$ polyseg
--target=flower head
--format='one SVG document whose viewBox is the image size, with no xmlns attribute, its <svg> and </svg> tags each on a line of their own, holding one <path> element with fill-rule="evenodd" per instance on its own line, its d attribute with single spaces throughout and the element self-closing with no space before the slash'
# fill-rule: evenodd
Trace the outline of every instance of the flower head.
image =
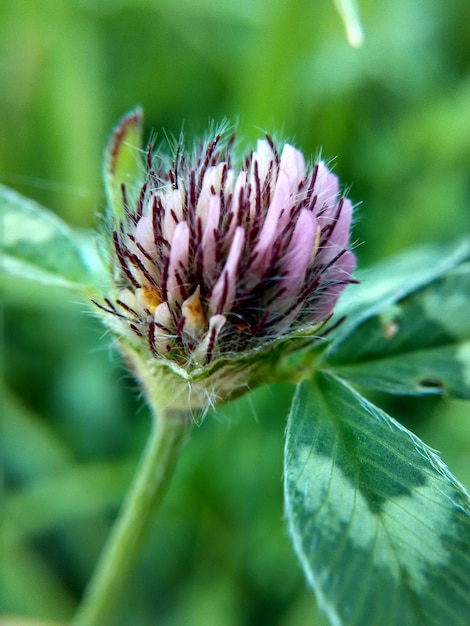
<svg viewBox="0 0 470 626">
<path fill-rule="evenodd" d="M 125 193 L 123 218 L 113 231 L 116 293 L 106 300 L 107 308 L 113 312 L 121 332 L 129 331 L 152 359 L 173 362 L 187 371 L 206 366 L 223 356 L 238 355 L 306 329 L 317 328 L 329 318 L 339 295 L 351 278 L 356 259 L 349 249 L 352 206 L 349 200 L 339 195 L 337 179 L 322 161 L 306 167 L 302 153 L 288 143 L 278 149 L 270 137 L 259 140 L 255 151 L 247 155 L 239 169 L 233 164 L 233 139 L 217 133 L 212 139 L 199 145 L 189 157 L 180 145 L 169 158 L 148 149 L 144 181 L 134 202 L 129 202 Z"/>
</svg>

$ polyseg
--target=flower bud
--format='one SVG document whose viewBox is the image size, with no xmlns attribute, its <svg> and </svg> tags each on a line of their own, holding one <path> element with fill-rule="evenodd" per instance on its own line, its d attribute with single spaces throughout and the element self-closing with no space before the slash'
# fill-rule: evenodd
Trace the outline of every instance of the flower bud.
<svg viewBox="0 0 470 626">
<path fill-rule="evenodd" d="M 208 379 L 215 396 L 230 396 L 252 380 L 254 365 L 280 343 L 295 345 L 296 338 L 310 336 L 329 319 L 339 295 L 350 281 L 356 258 L 350 250 L 351 201 L 339 195 L 337 179 L 322 161 L 308 167 L 300 151 L 287 143 L 278 149 L 270 137 L 259 140 L 255 150 L 244 158 L 240 168 L 233 163 L 233 138 L 221 133 L 199 145 L 188 155 L 181 144 L 170 157 L 148 148 L 144 179 L 134 201 L 130 202 L 124 187 L 122 218 L 112 225 L 112 253 L 114 260 L 114 292 L 101 307 L 112 314 L 110 322 L 126 352 L 135 351 L 155 377 L 160 366 L 192 384 Z M 113 141 L 122 140 L 125 118 Z"/>
</svg>

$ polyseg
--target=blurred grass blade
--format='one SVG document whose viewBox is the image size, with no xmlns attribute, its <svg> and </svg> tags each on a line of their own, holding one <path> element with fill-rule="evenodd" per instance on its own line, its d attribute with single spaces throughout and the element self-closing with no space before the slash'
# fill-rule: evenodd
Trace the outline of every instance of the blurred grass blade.
<svg viewBox="0 0 470 626">
<path fill-rule="evenodd" d="M 61 578 L 49 565 L 47 558 L 43 558 L 28 543 L 23 541 L 15 528 L 7 519 L 2 519 L 3 564 L 0 568 L 0 584 L 2 592 L 1 605 L 1 614 L 22 614 L 58 620 L 68 620 L 73 612 L 75 603 L 66 584 Z M 11 621 L 5 616 L 3 622 L 0 616 L 0 625 L 11 626 L 16 626 L 22 622 L 11 619 Z M 24 625 L 35 623 L 25 619 Z M 4 563 L 9 563 L 7 568 Z"/>
<path fill-rule="evenodd" d="M 142 110 L 138 107 L 124 116 L 113 130 L 106 149 L 104 159 L 104 182 L 108 206 L 119 221 L 124 214 L 123 189 L 124 184 L 129 201 L 133 199 L 143 181 L 143 165 Z"/>
<path fill-rule="evenodd" d="M 75 465 L 68 470 L 52 476 L 46 477 L 25 488 L 12 491 L 4 501 L 3 512 L 14 524 L 18 534 L 25 535 L 43 532 L 71 523 L 76 520 L 94 516 L 118 507 L 131 477 L 133 463 L 126 460 L 114 463 L 99 463 L 81 466 Z"/>
<path fill-rule="evenodd" d="M 303 381 L 298 387 L 289 417 L 285 453 L 285 486 L 286 514 L 292 539 L 308 580 L 331 623 L 347 626 L 379 626 L 390 624 L 440 626 L 444 624 L 465 624 L 470 611 L 470 500 L 466 491 L 451 474 L 435 452 L 382 411 L 331 375 L 318 373 L 314 379 Z"/>
<path fill-rule="evenodd" d="M 17 478 L 24 480 L 36 480 L 45 474 L 63 469 L 72 464 L 73 458 L 72 454 L 63 442 L 44 420 L 41 420 L 7 389 L 2 386 L 0 388 L 3 401 L 2 432 L 2 438 L 0 446 L 6 468 Z"/>
<path fill-rule="evenodd" d="M 368 318 L 340 342 L 335 345 L 335 349 L 327 355 L 328 364 L 342 377 L 365 386 L 396 394 L 412 394 L 441 393 L 470 399 L 470 261 L 457 267 L 437 280 Z"/>
<path fill-rule="evenodd" d="M 0 184 L 0 212 L 2 224 L 2 270 L 11 275 L 43 283 L 77 289 L 85 289 L 93 284 L 93 275 L 85 260 L 79 243 L 72 230 L 57 216 L 35 202 Z"/>
<path fill-rule="evenodd" d="M 334 0 L 336 6 L 344 25 L 348 41 L 351 46 L 356 48 L 362 46 L 364 39 L 364 34 L 359 11 L 356 0 Z"/>
</svg>

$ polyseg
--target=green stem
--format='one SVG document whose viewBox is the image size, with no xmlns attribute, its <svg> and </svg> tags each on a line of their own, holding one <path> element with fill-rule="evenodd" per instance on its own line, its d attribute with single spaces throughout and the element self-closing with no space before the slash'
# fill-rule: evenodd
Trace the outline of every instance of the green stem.
<svg viewBox="0 0 470 626">
<path fill-rule="evenodd" d="M 122 589 L 137 559 L 150 522 L 165 492 L 175 465 L 182 440 L 190 422 L 187 412 L 174 410 L 163 413 L 153 419 L 148 441 L 132 484 L 125 500 L 120 514 L 113 527 L 83 600 L 72 622 L 72 626 L 104 626 L 109 620 L 117 602 Z"/>
</svg>

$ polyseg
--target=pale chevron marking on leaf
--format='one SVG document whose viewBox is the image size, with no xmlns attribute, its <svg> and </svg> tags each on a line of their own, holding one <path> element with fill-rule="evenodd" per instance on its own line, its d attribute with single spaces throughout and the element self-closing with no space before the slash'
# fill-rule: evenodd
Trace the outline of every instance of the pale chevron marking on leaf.
<svg viewBox="0 0 470 626">
<path fill-rule="evenodd" d="M 377 568 L 386 569 L 396 582 L 395 588 L 398 593 L 405 578 L 417 594 L 427 588 L 427 573 L 451 565 L 451 555 L 442 542 L 439 530 L 447 529 L 451 519 L 447 504 L 451 494 L 432 485 L 426 485 L 414 488 L 412 496 L 401 496 L 389 499 L 379 515 L 372 513 L 356 485 L 327 457 L 317 457 L 314 462 L 316 499 L 310 488 L 311 478 L 305 470 L 312 455 L 312 449 L 304 445 L 299 455 L 299 465 L 302 469 L 296 477 L 296 468 L 292 465 L 292 473 L 298 490 L 305 496 L 302 505 L 309 522 L 302 529 L 303 534 L 312 536 L 315 532 L 312 526 L 320 530 L 328 529 L 328 540 L 336 545 L 336 549 L 323 569 L 317 569 L 314 577 L 309 564 L 315 550 L 321 548 L 322 536 L 318 537 L 309 550 L 304 544 L 298 549 L 311 575 L 311 583 L 317 591 L 328 586 L 336 565 L 344 553 L 344 548 L 362 550 L 370 555 L 369 572 L 363 579 L 373 577 Z M 346 576 L 336 593 L 337 598 L 346 593 L 351 581 Z M 361 610 L 361 598 L 356 598 L 356 614 Z M 367 594 L 368 585 L 364 585 L 362 594 Z M 404 542 L 402 531 L 407 535 L 408 540 Z M 328 608 L 329 602 L 324 598 L 323 603 Z M 416 533 L 411 529 L 417 525 Z"/>
<path fill-rule="evenodd" d="M 458 289 L 446 289 L 445 296 L 445 311 L 452 311 L 452 315 L 443 315 L 443 301 L 442 289 L 445 285 L 439 290 L 427 289 L 423 291 L 421 305 L 426 313 L 426 317 L 431 321 L 438 323 L 451 337 L 455 335 L 456 317 L 463 322 L 456 325 L 461 326 L 465 325 L 468 329 L 468 293 L 461 288 L 466 285 L 470 287 L 469 272 L 470 265 L 466 263 L 453 270 L 450 278 L 459 278 L 465 283 Z"/>
<path fill-rule="evenodd" d="M 45 220 L 43 217 L 36 216 L 31 212 L 26 216 L 19 216 L 16 212 L 10 211 L 3 218 L 3 232 L 2 234 L 4 242 L 7 246 L 12 246 L 18 243 L 26 241 L 33 243 L 43 243 L 49 240 L 53 240 L 57 235 L 57 226 L 54 222 Z"/>
<path fill-rule="evenodd" d="M 375 407 L 373 412 L 371 411 L 372 405 L 362 396 L 349 387 L 349 390 L 364 411 L 372 418 L 373 422 L 377 422 L 382 424 L 392 433 L 397 430 L 404 435 L 406 439 L 412 442 L 415 451 L 424 459 L 425 463 L 419 467 L 419 471 L 435 480 L 436 476 L 434 472 L 436 472 L 442 477 L 444 485 L 451 484 L 458 489 L 465 491 L 465 489 L 454 477 L 449 471 L 447 467 L 440 459 L 437 452 L 425 444 L 417 437 L 396 420 L 383 412 L 380 408 Z M 367 436 L 371 443 L 377 444 L 382 448 L 393 453 L 397 460 L 409 463 L 409 458 L 407 454 L 399 450 L 379 436 L 372 433 L 369 427 L 354 420 L 349 419 L 343 414 L 340 419 L 342 423 L 346 424 L 360 435 Z M 370 459 L 366 456 L 359 456 L 361 462 L 367 462 L 372 465 Z M 393 474 L 384 470 L 384 473 L 393 476 Z M 380 468 L 377 464 L 375 467 Z"/>
<path fill-rule="evenodd" d="M 352 542 L 362 549 L 370 551 L 374 547 L 374 563 L 389 569 L 396 579 L 399 575 L 398 564 L 390 559 L 390 553 L 398 554 L 414 578 L 423 584 L 426 567 L 447 564 L 448 554 L 441 542 L 439 535 L 434 529 L 447 527 L 449 515 L 446 505 L 448 496 L 441 493 L 431 484 L 413 488 L 413 496 L 402 496 L 387 499 L 380 516 L 371 512 L 367 502 L 358 489 L 354 488 L 350 478 L 327 457 L 316 457 L 314 462 L 316 487 L 314 494 L 309 485 L 311 478 L 304 470 L 297 475 L 296 486 L 305 496 L 305 507 L 311 511 L 311 524 L 317 524 L 321 527 L 327 523 L 330 532 L 337 534 L 347 525 Z M 413 546 L 414 558 L 410 559 L 409 544 L 400 543 L 400 526 L 407 529 L 415 524 L 418 519 L 420 523 L 420 533 L 413 533 L 414 538 L 421 543 L 420 550 Z M 312 448 L 303 445 L 299 453 L 299 460 L 304 469 L 308 466 L 307 458 L 311 456 Z M 296 465 L 292 469 L 292 475 L 296 477 Z"/>
<path fill-rule="evenodd" d="M 2 222 L 2 271 L 7 274 L 40 282 L 44 284 L 59 285 L 75 289 L 92 285 L 93 279 L 92 272 L 88 264 L 94 255 L 85 251 L 92 241 L 86 236 L 79 237 L 54 213 L 7 187 L 0 185 L 0 210 Z"/>
</svg>

